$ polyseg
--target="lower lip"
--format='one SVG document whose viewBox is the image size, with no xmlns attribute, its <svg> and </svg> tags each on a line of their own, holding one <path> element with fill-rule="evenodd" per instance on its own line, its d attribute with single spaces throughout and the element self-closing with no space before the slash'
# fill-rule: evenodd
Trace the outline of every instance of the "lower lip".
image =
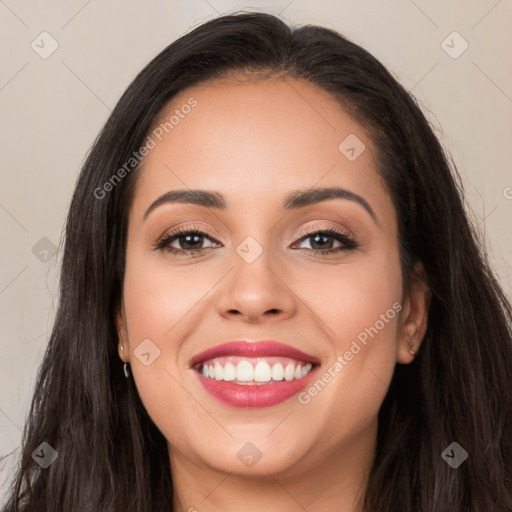
<svg viewBox="0 0 512 512">
<path fill-rule="evenodd" d="M 254 384 L 240 385 L 225 381 L 217 380 L 206 377 L 196 371 L 202 385 L 212 396 L 224 404 L 233 407 L 245 408 L 254 407 L 269 407 L 280 403 L 297 394 L 309 384 L 319 366 L 314 366 L 307 375 L 296 380 L 290 381 L 282 381 L 265 384 Z"/>
</svg>

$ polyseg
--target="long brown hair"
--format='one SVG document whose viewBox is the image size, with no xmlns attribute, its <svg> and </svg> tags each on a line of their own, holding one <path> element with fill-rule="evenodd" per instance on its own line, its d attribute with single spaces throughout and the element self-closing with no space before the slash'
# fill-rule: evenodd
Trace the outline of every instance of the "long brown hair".
<svg viewBox="0 0 512 512">
<path fill-rule="evenodd" d="M 119 302 L 124 272 L 127 215 L 137 175 L 137 167 L 101 197 L 94 193 L 143 145 L 155 116 L 180 91 L 204 81 L 237 72 L 279 74 L 307 80 L 330 93 L 366 129 L 377 150 L 379 170 L 390 192 L 398 216 L 402 270 L 407 283 L 416 262 L 422 262 L 431 292 L 428 327 L 419 355 L 411 365 L 397 365 L 388 392 L 380 410 L 377 451 L 365 498 L 367 512 L 499 512 L 512 511 L 512 310 L 488 264 L 483 246 L 466 217 L 462 185 L 415 100 L 371 54 L 334 31 L 315 26 L 291 27 L 270 14 L 242 13 L 219 17 L 199 26 L 167 47 L 138 74 L 121 98 L 95 142 L 79 176 L 67 220 L 60 286 L 60 301 L 49 343 L 41 366 L 23 438 L 20 466 L 4 511 L 84 512 L 113 511 L 156 512 L 172 510 L 173 490 L 166 440 L 145 411 L 132 380 L 125 380 L 118 355 L 114 311 Z M 39 468 L 30 455 L 44 440 L 58 452 L 58 458 L 46 469 Z M 468 459 L 455 470 L 440 455 L 454 441 L 468 452 Z"/>
</svg>

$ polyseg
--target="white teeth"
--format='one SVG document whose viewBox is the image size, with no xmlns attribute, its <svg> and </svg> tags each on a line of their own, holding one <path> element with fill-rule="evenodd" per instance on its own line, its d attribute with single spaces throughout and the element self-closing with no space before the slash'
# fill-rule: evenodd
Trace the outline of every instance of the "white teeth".
<svg viewBox="0 0 512 512">
<path fill-rule="evenodd" d="M 281 363 L 277 363 L 272 366 L 272 380 L 276 381 L 280 381 L 283 380 L 284 376 L 284 369 L 282 364 Z"/>
<path fill-rule="evenodd" d="M 237 366 L 237 380 L 245 382 L 254 381 L 254 369 L 251 363 L 247 361 L 240 361 Z"/>
<path fill-rule="evenodd" d="M 232 363 L 227 363 L 224 367 L 224 379 L 225 381 L 229 381 L 236 380 L 237 378 L 237 371 L 235 367 Z"/>
<path fill-rule="evenodd" d="M 265 361 L 259 361 L 256 366 L 254 370 L 254 380 L 257 382 L 266 382 L 270 381 L 272 377 L 271 373 L 272 373 L 270 365 Z"/>
<path fill-rule="evenodd" d="M 294 379 L 295 375 L 295 365 L 294 365 L 291 363 L 290 363 L 285 367 L 284 377 L 286 381 L 290 381 Z"/>
<path fill-rule="evenodd" d="M 223 368 L 217 360 L 215 363 L 215 379 L 218 380 L 224 380 L 223 376 L 224 370 Z"/>
<path fill-rule="evenodd" d="M 223 365 L 217 360 L 202 365 L 201 374 L 206 377 L 220 381 L 235 381 L 238 383 L 266 383 L 272 381 L 276 382 L 284 380 L 290 381 L 304 377 L 311 371 L 313 365 L 310 363 L 304 364 L 299 362 L 295 363 L 289 362 L 285 368 L 281 362 L 276 362 L 271 365 L 268 361 L 263 359 L 258 361 L 255 366 L 248 360 L 241 360 L 236 365 L 231 362 L 227 362 Z"/>
</svg>

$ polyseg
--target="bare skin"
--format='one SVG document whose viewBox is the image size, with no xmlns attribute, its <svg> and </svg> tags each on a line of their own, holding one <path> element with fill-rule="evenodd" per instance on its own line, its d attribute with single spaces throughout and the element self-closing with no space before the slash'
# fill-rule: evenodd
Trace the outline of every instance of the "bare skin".
<svg viewBox="0 0 512 512">
<path fill-rule="evenodd" d="M 193 96 L 198 104 L 147 155 L 137 185 L 129 218 L 127 260 L 122 304 L 118 311 L 119 355 L 129 366 L 145 408 L 168 441 L 169 458 L 175 487 L 174 505 L 176 511 L 262 511 L 357 512 L 374 456 L 378 414 L 396 364 L 409 364 L 419 349 L 427 324 L 428 292 L 424 281 L 418 280 L 403 294 L 396 215 L 391 198 L 376 170 L 374 146 L 359 124 L 346 114 L 328 94 L 307 82 L 288 78 L 239 81 L 224 80 L 187 89 L 178 95 L 154 126 Z M 296 396 L 274 406 L 242 409 L 225 405 L 206 392 L 189 363 L 193 356 L 220 343 L 241 339 L 256 340 L 274 339 L 315 356 L 321 360 L 320 376 L 331 368 L 331 381 L 319 392 L 301 403 Z M 288 211 L 281 208 L 286 196 L 295 190 L 338 186 L 362 197 L 374 211 L 375 219 L 358 201 L 336 198 Z M 170 190 L 214 190 L 223 195 L 228 207 L 219 209 L 184 203 L 162 203 L 143 218 L 151 203 Z M 178 228 L 197 228 L 207 234 L 193 243 L 201 252 L 177 254 L 154 248 L 158 241 Z M 383 325 L 338 372 L 331 367 L 366 328 Z M 337 147 L 350 134 L 354 134 L 367 148 L 352 162 Z M 328 232 L 322 246 L 315 244 L 315 236 L 304 237 L 330 228 L 341 230 L 356 241 L 357 247 L 350 249 Z M 147 367 L 133 353 L 145 338 L 157 346 L 161 354 Z M 249 264 L 235 249 L 252 236 L 263 252 Z M 257 447 L 262 457 L 251 469 L 236 456 L 248 441 Z M 176 250 L 190 251 L 183 235 L 169 244 Z M 400 306 L 390 318 L 393 304 Z"/>
</svg>

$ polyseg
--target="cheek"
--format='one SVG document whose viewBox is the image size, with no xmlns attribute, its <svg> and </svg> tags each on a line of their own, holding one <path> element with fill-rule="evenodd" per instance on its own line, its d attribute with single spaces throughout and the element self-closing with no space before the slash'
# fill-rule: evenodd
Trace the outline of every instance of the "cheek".
<svg viewBox="0 0 512 512">
<path fill-rule="evenodd" d="M 317 270 L 311 277 L 299 279 L 301 297 L 305 299 L 313 311 L 319 315 L 338 352 L 346 350 L 346 344 L 377 322 L 377 329 L 382 332 L 383 343 L 394 342 L 394 337 L 390 336 L 396 330 L 397 306 L 393 309 L 393 304 L 400 304 L 402 297 L 402 279 L 399 255 L 392 249 L 388 252 L 380 250 L 370 255 L 354 258 L 350 263 Z M 364 333 L 360 338 L 364 339 Z"/>
<path fill-rule="evenodd" d="M 129 324 L 131 338 L 145 337 L 157 340 L 162 344 L 162 349 L 172 348 L 173 342 L 173 334 L 179 331 L 181 339 L 183 331 L 192 319 L 194 308 L 215 284 L 214 276 L 208 277 L 208 272 L 201 272 L 191 266 L 183 266 L 178 269 L 167 266 L 163 263 L 156 264 L 143 258 L 134 261 L 128 265 L 125 277 L 124 290 L 125 305 Z"/>
<path fill-rule="evenodd" d="M 315 311 L 319 311 L 324 324 L 324 329 L 331 341 L 332 356 L 319 376 L 320 382 L 306 390 L 302 403 L 309 403 L 313 414 L 319 414 L 322 409 L 330 411 L 329 423 L 333 428 L 332 434 L 335 438 L 341 432 L 354 432 L 373 421 L 386 394 L 396 363 L 397 328 L 402 297 L 402 287 L 401 268 L 398 253 L 392 250 L 380 251 L 371 257 L 359 259 L 357 264 L 341 266 L 335 275 L 317 276 L 315 281 L 311 280 L 311 290 L 303 289 L 302 295 L 317 301 L 309 306 Z"/>
<path fill-rule="evenodd" d="M 177 442 L 182 432 L 180 426 L 183 422 L 175 412 L 177 410 L 200 414 L 196 409 L 197 404 L 186 391 L 187 385 L 182 381 L 184 368 L 187 361 L 179 358 L 181 342 L 193 336 L 198 320 L 194 309 L 200 306 L 200 301 L 214 285 L 216 280 L 189 267 L 180 267 L 179 271 L 161 264 L 157 264 L 149 257 L 138 257 L 133 252 L 127 262 L 124 284 L 124 303 L 127 320 L 131 371 L 140 397 L 150 416 L 167 438 Z M 149 357 L 143 355 L 149 353 Z"/>
</svg>

